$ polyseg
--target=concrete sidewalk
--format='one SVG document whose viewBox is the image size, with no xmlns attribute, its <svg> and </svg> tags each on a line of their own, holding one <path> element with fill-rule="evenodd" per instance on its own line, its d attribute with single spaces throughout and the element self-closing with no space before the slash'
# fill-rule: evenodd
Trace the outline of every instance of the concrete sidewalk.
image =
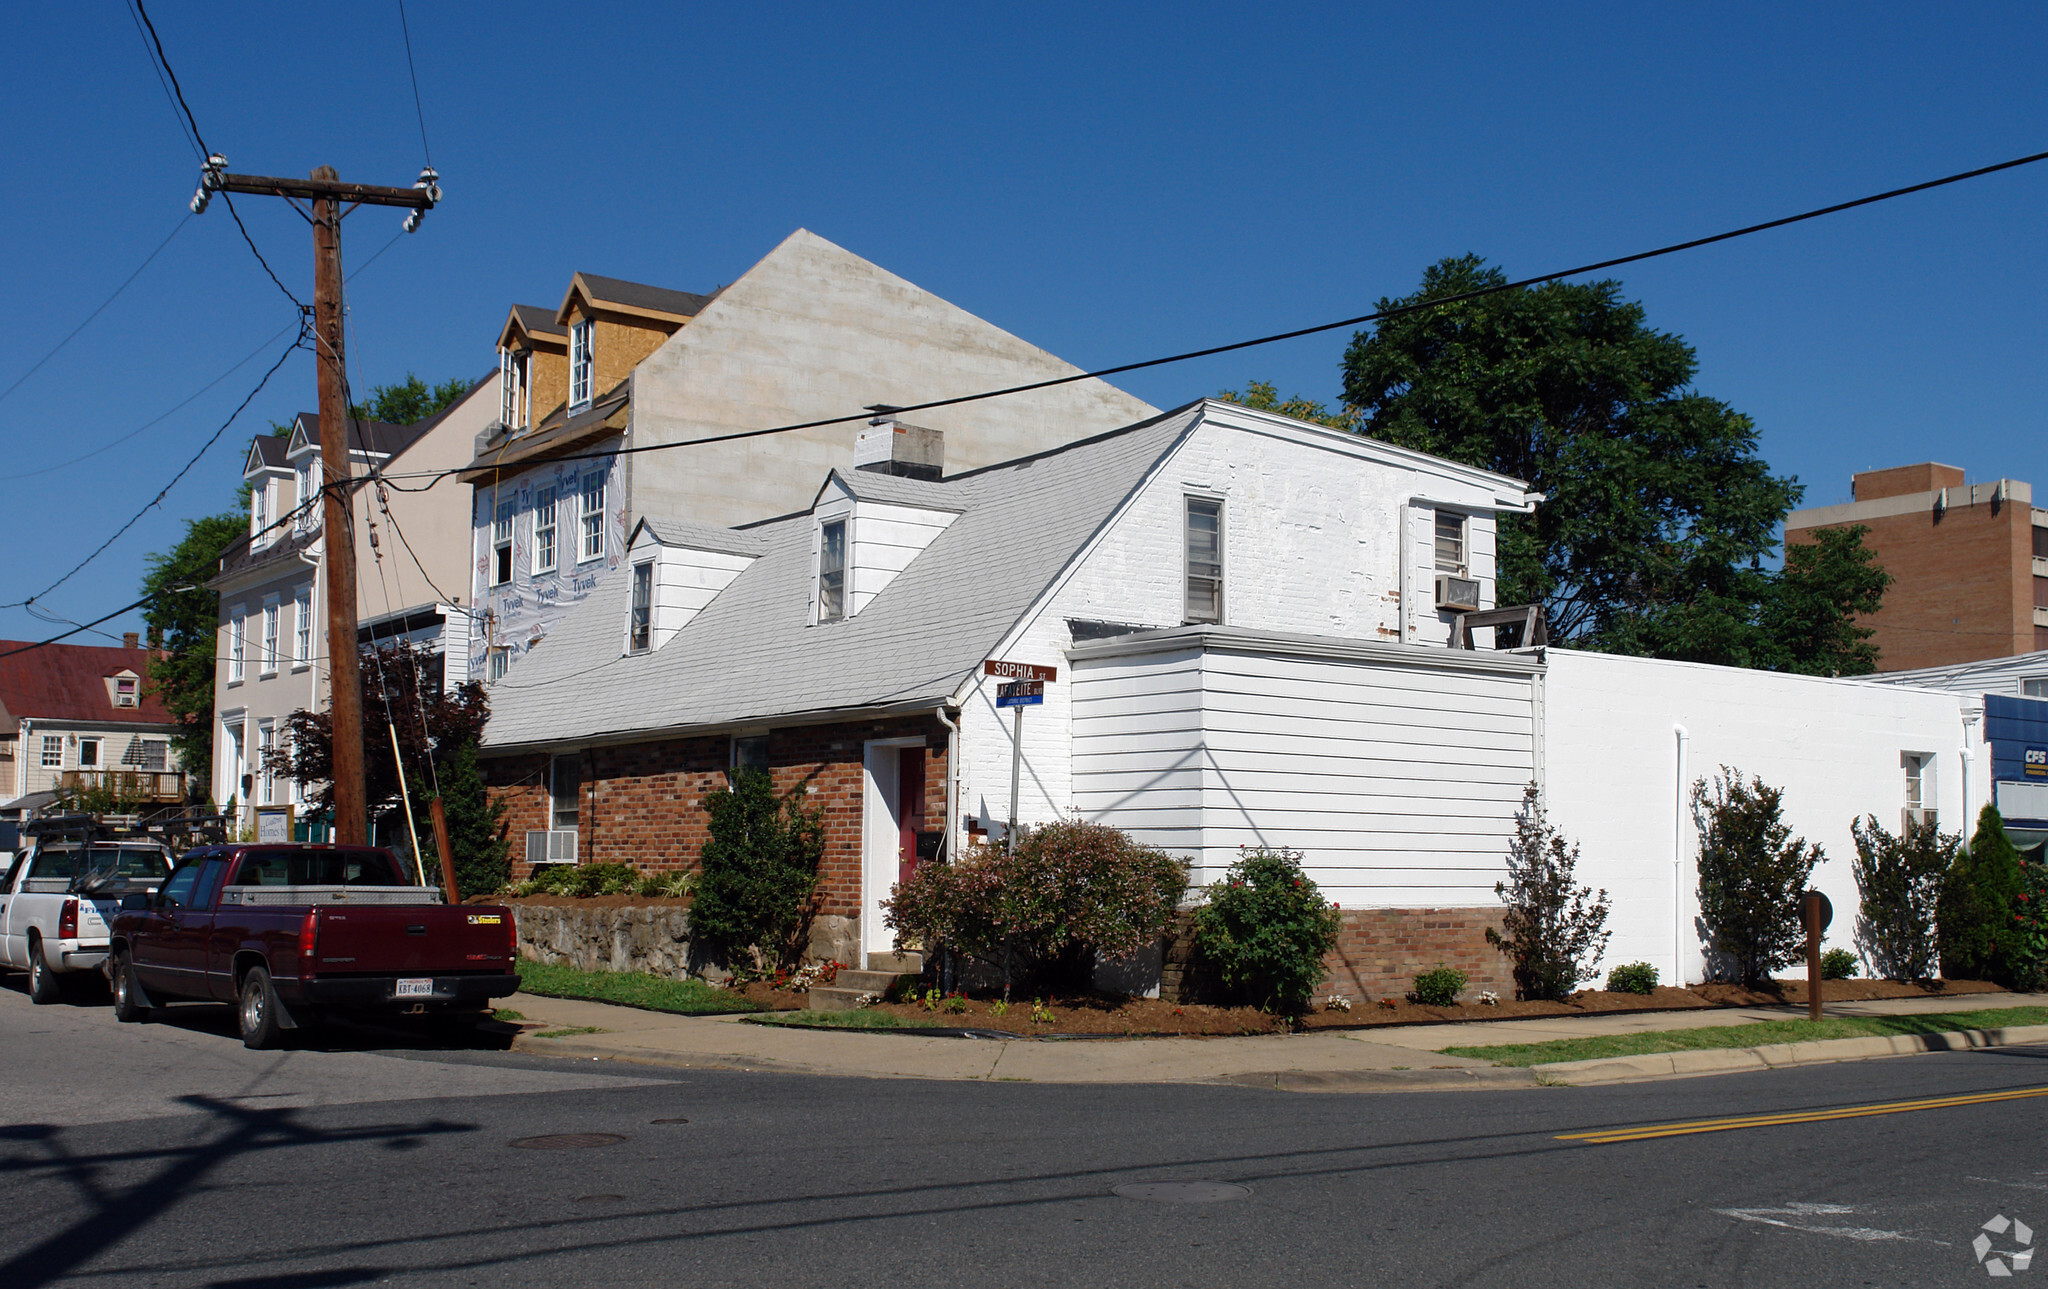
<svg viewBox="0 0 2048 1289">
<path fill-rule="evenodd" d="M 1539 1082 L 1576 1081 L 1558 1067 L 1507 1069 L 1441 1052 L 1447 1046 L 1526 1043 L 1645 1031 L 1725 1026 L 1805 1017 L 1805 1008 L 1761 1007 L 1706 1011 L 1644 1012 L 1248 1037 L 1072 1040 L 929 1037 L 903 1033 L 794 1029 L 742 1023 L 739 1017 L 691 1017 L 519 993 L 504 1004 L 527 1018 L 513 1049 L 537 1054 L 680 1067 L 779 1071 L 866 1078 L 918 1078 L 1072 1083 L 1225 1082 L 1308 1090 L 1532 1086 Z M 1698 1071 L 1669 1056 L 1642 1058 L 1643 1068 L 1610 1066 L 1597 1081 L 1883 1055 L 1897 1051 L 1888 1039 L 1849 1039 L 1795 1045 L 1798 1057 L 1758 1055 L 1768 1049 L 1722 1049 L 1704 1054 Z M 1922 999 L 1830 1004 L 1828 1015 L 1849 1017 L 2048 1005 L 2048 994 L 1980 994 L 1950 999 Z M 601 1031 L 542 1038 L 545 1032 L 566 1028 Z"/>
</svg>

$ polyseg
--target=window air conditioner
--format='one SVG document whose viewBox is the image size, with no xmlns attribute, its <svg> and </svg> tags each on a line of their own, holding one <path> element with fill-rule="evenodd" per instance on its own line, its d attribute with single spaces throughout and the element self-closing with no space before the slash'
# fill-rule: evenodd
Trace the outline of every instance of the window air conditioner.
<svg viewBox="0 0 2048 1289">
<path fill-rule="evenodd" d="M 1480 606 L 1480 584 L 1478 580 L 1446 574 L 1437 574 L 1435 580 L 1435 599 L 1437 608 L 1465 611 L 1477 611 Z"/>
<path fill-rule="evenodd" d="M 535 867 L 553 864 L 577 864 L 577 831 L 572 829 L 554 829 L 550 830 L 530 830 L 526 832 L 526 856 L 528 864 Z"/>
</svg>

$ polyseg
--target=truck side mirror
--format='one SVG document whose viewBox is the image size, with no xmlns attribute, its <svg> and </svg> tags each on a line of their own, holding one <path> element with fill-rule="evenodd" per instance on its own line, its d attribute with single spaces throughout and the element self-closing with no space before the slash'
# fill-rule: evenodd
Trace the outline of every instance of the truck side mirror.
<svg viewBox="0 0 2048 1289">
<path fill-rule="evenodd" d="M 129 894 L 123 896 L 119 903 L 120 909 L 131 911 L 147 911 L 152 905 L 154 897 L 149 894 Z"/>
</svg>

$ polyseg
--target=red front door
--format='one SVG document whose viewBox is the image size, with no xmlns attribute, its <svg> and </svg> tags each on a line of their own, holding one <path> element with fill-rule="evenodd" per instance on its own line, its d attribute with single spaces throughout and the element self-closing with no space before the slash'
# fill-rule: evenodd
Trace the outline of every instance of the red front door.
<svg viewBox="0 0 2048 1289">
<path fill-rule="evenodd" d="M 918 864 L 918 836 L 925 828 L 925 774 L 926 752 L 923 747 L 907 747 L 900 750 L 898 784 L 899 798 L 897 816 L 900 822 L 898 882 L 909 882 Z"/>
</svg>

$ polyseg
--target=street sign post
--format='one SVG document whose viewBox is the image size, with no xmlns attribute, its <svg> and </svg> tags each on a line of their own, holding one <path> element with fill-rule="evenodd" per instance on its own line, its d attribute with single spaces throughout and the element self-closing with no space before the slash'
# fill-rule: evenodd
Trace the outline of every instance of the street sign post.
<svg viewBox="0 0 2048 1289">
<path fill-rule="evenodd" d="M 1057 670 L 1053 666 L 990 659 L 984 661 L 984 675 L 1007 680 L 997 686 L 996 707 L 1013 709 L 1013 756 L 1010 806 L 1005 841 L 1007 852 L 1015 854 L 1020 794 L 1023 713 L 1026 707 L 1043 704 L 1045 683 L 1056 679 Z"/>
<path fill-rule="evenodd" d="M 1801 912 L 1807 939 L 1807 957 L 1809 996 L 1809 1018 L 1817 1022 L 1822 1016 L 1821 939 L 1832 918 L 1832 907 L 1827 895 L 1817 890 L 1809 889 L 1801 896 Z"/>
</svg>

